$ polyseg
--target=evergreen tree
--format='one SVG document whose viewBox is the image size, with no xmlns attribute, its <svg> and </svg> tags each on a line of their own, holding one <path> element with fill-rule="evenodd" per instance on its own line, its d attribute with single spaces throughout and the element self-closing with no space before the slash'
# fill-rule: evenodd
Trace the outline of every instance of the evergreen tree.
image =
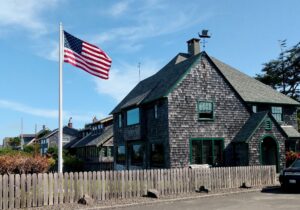
<svg viewBox="0 0 300 210">
<path fill-rule="evenodd" d="M 280 44 L 281 44 L 281 52 L 277 59 L 272 60 L 264 64 L 264 66 L 262 70 L 262 74 L 257 74 L 256 79 L 270 86 L 284 94 L 289 96 L 295 100 L 300 101 L 300 86 L 299 88 L 300 82 L 300 42 L 291 48 L 286 50 L 286 40 L 282 40 Z"/>
</svg>

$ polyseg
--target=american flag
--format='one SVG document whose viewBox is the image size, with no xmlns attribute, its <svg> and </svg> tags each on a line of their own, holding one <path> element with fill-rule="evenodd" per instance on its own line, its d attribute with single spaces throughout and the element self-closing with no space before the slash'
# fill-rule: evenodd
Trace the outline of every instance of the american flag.
<svg viewBox="0 0 300 210">
<path fill-rule="evenodd" d="M 99 77 L 103 79 L 109 79 L 109 72 L 111 65 L 112 61 L 110 57 L 103 51 L 99 48 L 94 45 L 88 43 L 79 39 L 64 31 L 64 62 L 70 63 L 72 65 L 78 67 L 91 74 L 95 76 Z"/>
</svg>

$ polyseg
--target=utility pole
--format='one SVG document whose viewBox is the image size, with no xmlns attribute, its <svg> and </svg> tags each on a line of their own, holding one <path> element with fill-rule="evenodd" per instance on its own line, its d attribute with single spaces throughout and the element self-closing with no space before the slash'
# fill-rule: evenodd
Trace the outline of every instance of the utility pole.
<svg viewBox="0 0 300 210">
<path fill-rule="evenodd" d="M 283 93 L 284 94 L 286 94 L 286 90 L 285 75 L 284 57 L 284 49 L 286 46 L 286 40 L 278 40 L 280 46 L 281 52 L 281 65 L 282 77 Z"/>
</svg>

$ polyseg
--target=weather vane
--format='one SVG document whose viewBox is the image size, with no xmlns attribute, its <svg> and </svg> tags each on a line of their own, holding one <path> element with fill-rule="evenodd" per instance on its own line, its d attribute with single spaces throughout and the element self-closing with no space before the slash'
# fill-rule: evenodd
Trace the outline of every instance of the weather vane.
<svg viewBox="0 0 300 210">
<path fill-rule="evenodd" d="M 211 38 L 211 35 L 208 34 L 208 30 L 204 29 L 204 31 L 203 29 L 201 35 L 199 32 L 198 34 L 201 39 L 203 39 L 202 43 L 203 45 L 203 49 L 204 51 L 205 47 L 206 42 L 207 44 L 206 39 Z"/>
</svg>

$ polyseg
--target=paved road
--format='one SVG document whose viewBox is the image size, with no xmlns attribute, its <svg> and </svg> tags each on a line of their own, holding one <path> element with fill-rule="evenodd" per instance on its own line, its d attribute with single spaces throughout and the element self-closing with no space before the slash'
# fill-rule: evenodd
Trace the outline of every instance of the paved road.
<svg viewBox="0 0 300 210">
<path fill-rule="evenodd" d="M 160 203 L 151 205 L 137 206 L 122 208 L 122 210 L 153 210 L 157 209 L 162 210 L 223 210 L 300 210 L 300 193 L 283 193 L 278 190 L 272 190 L 265 192 L 254 192 L 234 194 L 227 195 L 223 196 L 219 196 L 200 198 L 191 200 L 177 201 L 165 203 Z"/>
</svg>

